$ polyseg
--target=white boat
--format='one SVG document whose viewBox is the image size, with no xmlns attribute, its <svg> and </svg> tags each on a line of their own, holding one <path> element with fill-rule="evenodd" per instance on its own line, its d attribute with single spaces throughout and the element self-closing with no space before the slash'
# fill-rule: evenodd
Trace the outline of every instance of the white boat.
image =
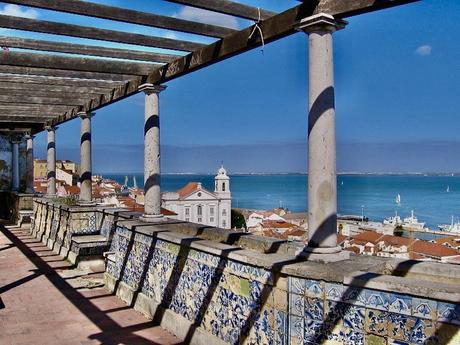
<svg viewBox="0 0 460 345">
<path fill-rule="evenodd" d="M 383 224 L 388 225 L 394 226 L 394 227 L 402 225 L 402 223 L 403 223 L 401 219 L 398 215 L 397 211 L 395 211 L 395 216 L 387 218 L 384 219 Z"/>
<path fill-rule="evenodd" d="M 398 206 L 401 204 L 401 198 L 400 194 L 397 194 L 395 201 Z"/>
<path fill-rule="evenodd" d="M 442 231 L 454 233 L 460 233 L 460 222 L 454 223 L 454 218 L 452 215 L 451 224 L 448 224 L 438 225 L 438 228 Z"/>
<path fill-rule="evenodd" d="M 411 212 L 411 216 L 406 218 L 404 218 L 403 223 L 402 225 L 407 228 L 412 229 L 423 230 L 425 226 L 425 223 L 423 222 L 419 222 L 416 216 L 415 215 L 413 209 Z"/>
<path fill-rule="evenodd" d="M 449 194 L 450 190 L 450 186 L 447 186 L 446 192 L 448 192 Z"/>
</svg>

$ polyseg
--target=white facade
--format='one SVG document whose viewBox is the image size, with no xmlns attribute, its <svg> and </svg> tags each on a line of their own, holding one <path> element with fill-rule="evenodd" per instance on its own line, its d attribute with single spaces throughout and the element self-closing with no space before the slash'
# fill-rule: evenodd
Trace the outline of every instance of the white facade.
<svg viewBox="0 0 460 345">
<path fill-rule="evenodd" d="M 176 213 L 177 219 L 226 229 L 231 229 L 231 203 L 230 182 L 225 170 L 222 166 L 215 178 L 215 191 L 211 192 L 202 187 L 201 183 L 195 182 L 191 182 L 176 192 L 170 192 L 162 193 L 162 207 Z"/>
</svg>

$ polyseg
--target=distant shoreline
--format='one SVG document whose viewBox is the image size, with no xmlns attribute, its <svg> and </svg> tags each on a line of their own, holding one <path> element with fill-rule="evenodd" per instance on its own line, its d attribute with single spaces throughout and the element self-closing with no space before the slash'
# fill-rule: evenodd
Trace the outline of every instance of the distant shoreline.
<svg viewBox="0 0 460 345">
<path fill-rule="evenodd" d="M 349 172 L 341 172 L 336 174 L 339 176 L 421 176 L 446 177 L 456 177 L 460 176 L 460 173 L 457 172 L 453 173 L 422 173 L 418 172 L 398 173 L 393 173 L 389 172 L 385 173 L 371 173 Z M 281 176 L 285 175 L 302 176 L 306 176 L 309 174 L 305 173 L 288 172 L 284 173 L 281 172 L 277 173 L 240 173 L 236 173 L 228 174 L 231 176 Z M 162 173 L 162 175 L 173 176 L 214 176 L 216 173 Z M 121 172 L 117 173 L 109 172 L 99 172 L 95 174 L 104 176 L 105 175 L 125 175 L 129 176 L 134 175 L 143 175 L 143 172 Z"/>
</svg>

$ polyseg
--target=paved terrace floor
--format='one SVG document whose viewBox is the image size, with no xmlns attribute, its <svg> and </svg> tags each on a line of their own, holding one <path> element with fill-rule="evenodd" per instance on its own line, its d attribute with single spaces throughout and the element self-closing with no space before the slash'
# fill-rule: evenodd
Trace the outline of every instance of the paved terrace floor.
<svg viewBox="0 0 460 345">
<path fill-rule="evenodd" d="M 29 235 L 27 228 L 8 227 L 0 223 L 0 345 L 43 344 L 49 345 L 100 344 L 180 344 L 176 338 L 125 304 L 115 296 L 109 293 L 102 285 L 102 274 L 73 269 L 70 264 L 61 257 L 56 255 L 40 242 Z"/>
</svg>

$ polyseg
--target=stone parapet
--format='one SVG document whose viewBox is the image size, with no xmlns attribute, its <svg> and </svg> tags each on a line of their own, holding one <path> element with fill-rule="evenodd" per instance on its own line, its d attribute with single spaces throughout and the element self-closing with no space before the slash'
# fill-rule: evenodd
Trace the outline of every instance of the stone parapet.
<svg viewBox="0 0 460 345">
<path fill-rule="evenodd" d="M 398 260 L 387 258 L 355 256 L 339 263 L 322 263 L 296 257 L 286 242 L 267 247 L 265 239 L 258 241 L 258 237 L 205 227 L 200 231 L 197 225 L 174 221 L 147 224 L 132 220 L 118 222 L 110 250 L 111 254 L 107 262 L 106 281 L 109 288 L 130 304 L 187 342 L 204 345 L 206 339 L 215 343 L 280 344 L 446 344 L 448 339 L 458 341 L 460 322 L 460 293 L 459 289 L 460 267 L 436 263 Z"/>
</svg>

